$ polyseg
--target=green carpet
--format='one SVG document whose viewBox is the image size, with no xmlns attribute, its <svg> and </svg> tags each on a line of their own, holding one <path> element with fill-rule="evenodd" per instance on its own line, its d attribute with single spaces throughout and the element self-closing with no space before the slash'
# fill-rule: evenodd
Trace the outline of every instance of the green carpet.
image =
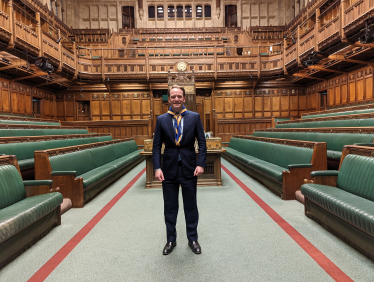
<svg viewBox="0 0 374 282">
<path fill-rule="evenodd" d="M 198 229 L 202 255 L 194 255 L 187 245 L 183 207 L 181 198 L 177 227 L 178 236 L 177 246 L 169 256 L 162 256 L 162 249 L 166 242 L 166 233 L 163 217 L 163 202 L 161 189 L 145 190 L 145 173 L 51 274 L 46 281 L 332 281 L 331 277 L 275 223 L 226 173 L 222 172 L 223 187 L 199 187 L 197 196 L 200 218 Z M 371 281 L 374 274 L 373 263 L 315 223 L 304 216 L 304 207 L 296 201 L 283 201 L 267 189 L 224 160 L 224 165 L 349 276 L 356 281 Z M 81 209 L 73 209 L 62 216 L 62 225 L 54 229 L 44 238 L 0 272 L 0 281 L 26 281 L 75 234 L 137 174 L 145 167 L 143 162 Z"/>
</svg>

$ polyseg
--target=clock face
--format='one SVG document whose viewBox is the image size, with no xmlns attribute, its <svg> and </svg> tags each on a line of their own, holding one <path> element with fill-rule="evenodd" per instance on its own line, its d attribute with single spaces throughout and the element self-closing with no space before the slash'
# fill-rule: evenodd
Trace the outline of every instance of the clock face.
<svg viewBox="0 0 374 282">
<path fill-rule="evenodd" d="M 177 69 L 180 71 L 185 71 L 187 67 L 187 66 L 186 62 L 179 62 L 177 65 Z"/>
</svg>

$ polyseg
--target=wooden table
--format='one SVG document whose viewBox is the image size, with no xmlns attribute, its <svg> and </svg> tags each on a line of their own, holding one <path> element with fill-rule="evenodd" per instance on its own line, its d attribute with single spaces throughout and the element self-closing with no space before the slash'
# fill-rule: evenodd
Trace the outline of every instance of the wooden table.
<svg viewBox="0 0 374 282">
<path fill-rule="evenodd" d="M 203 174 L 198 177 L 197 186 L 222 186 L 221 177 L 221 154 L 227 150 L 223 149 L 215 149 L 213 150 L 207 150 L 207 158 L 206 156 L 207 165 L 205 169 Z M 152 151 L 143 151 L 139 154 L 146 156 L 146 189 L 153 188 L 162 188 L 162 184 L 161 181 L 156 180 L 154 176 L 153 161 L 152 155 Z"/>
</svg>

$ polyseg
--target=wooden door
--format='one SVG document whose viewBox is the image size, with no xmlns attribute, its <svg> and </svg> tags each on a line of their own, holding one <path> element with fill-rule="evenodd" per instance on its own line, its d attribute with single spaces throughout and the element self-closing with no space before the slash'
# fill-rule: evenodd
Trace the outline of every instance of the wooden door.
<svg viewBox="0 0 374 282">
<path fill-rule="evenodd" d="M 84 101 L 82 102 L 77 102 L 77 121 L 81 121 L 90 120 L 90 102 L 88 101 Z"/>
</svg>

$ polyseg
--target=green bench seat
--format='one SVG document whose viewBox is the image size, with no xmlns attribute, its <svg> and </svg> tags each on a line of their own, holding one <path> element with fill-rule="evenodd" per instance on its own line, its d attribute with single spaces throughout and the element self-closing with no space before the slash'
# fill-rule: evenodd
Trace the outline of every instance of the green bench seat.
<svg viewBox="0 0 374 282">
<path fill-rule="evenodd" d="M 27 181 L 23 182 L 20 173 L 14 165 L 2 165 L 0 168 L 0 269 L 20 254 L 23 250 L 43 236 L 52 228 L 61 223 L 60 206 L 64 198 L 60 193 L 56 192 L 30 197 L 26 198 L 26 193 L 25 186 L 42 185 L 49 185 L 52 181 Z"/>
<path fill-rule="evenodd" d="M 333 120 L 315 121 L 311 121 L 288 123 L 278 123 L 276 124 L 276 128 L 309 128 L 330 127 L 357 127 L 370 126 L 374 126 L 374 118 L 372 119 L 360 119 L 338 120 Z"/>
<path fill-rule="evenodd" d="M 321 223 L 325 228 L 338 234 L 357 249 L 372 259 L 374 258 L 374 158 L 352 154 L 347 154 L 343 160 L 339 171 L 332 171 L 312 172 L 312 177 L 314 177 L 315 183 L 308 183 L 301 186 L 301 192 L 305 198 L 305 215 Z M 327 177 L 336 177 L 336 186 L 325 185 L 321 180 L 316 180 L 316 176 L 322 178 Z M 374 153 L 373 149 L 369 151 Z M 358 147 L 356 146 L 347 146 L 350 147 Z"/>
<path fill-rule="evenodd" d="M 45 150 L 73 146 L 106 141 L 112 140 L 112 136 L 101 136 L 99 137 L 78 138 L 55 140 L 28 142 L 10 143 L 0 144 L 0 154 L 16 155 L 18 162 L 21 171 L 29 170 L 34 168 L 34 152 L 40 150 Z"/>
<path fill-rule="evenodd" d="M 18 120 L 0 120 L 0 123 L 3 124 L 17 124 L 34 125 L 48 125 L 57 126 L 61 126 L 61 124 L 56 122 L 42 122 L 36 121 Z"/>
<path fill-rule="evenodd" d="M 318 114 L 314 115 L 302 116 L 301 119 L 306 119 L 324 117 L 337 116 L 346 115 L 361 114 L 370 113 L 374 113 L 374 108 L 370 108 L 372 109 L 365 109 L 348 111 L 336 112 L 332 113 Z"/>
<path fill-rule="evenodd" d="M 0 128 L 0 137 L 24 136 L 31 136 L 52 135 L 59 135 L 80 134 L 88 134 L 88 130 L 86 129 L 63 128 L 49 129 L 31 129 L 27 128 L 17 129 L 12 129 Z"/>
<path fill-rule="evenodd" d="M 296 198 L 294 194 L 300 187 L 305 177 L 310 173 L 313 161 L 312 160 L 314 152 L 317 148 L 312 149 L 278 144 L 256 140 L 232 137 L 229 143 L 229 146 L 223 156 L 231 162 L 242 169 L 251 176 L 262 182 L 269 188 L 278 195 L 287 200 Z M 318 169 L 326 168 L 327 163 L 327 159 L 321 156 L 320 163 L 314 162 L 313 166 L 318 167 Z M 291 173 L 298 176 L 298 181 L 293 180 L 290 184 L 285 174 L 290 175 Z M 319 143 L 322 148 L 317 150 L 326 150 L 325 144 Z"/>
<path fill-rule="evenodd" d="M 340 162 L 342 152 L 345 145 L 352 145 L 358 143 L 367 143 L 365 144 L 373 143 L 374 138 L 374 134 L 348 133 L 330 133 L 308 132 L 274 132 L 258 131 L 254 131 L 253 136 L 271 138 L 298 140 L 317 142 L 326 142 L 327 146 L 327 158 L 336 163 L 332 165 L 331 169 L 336 169 Z"/>
<path fill-rule="evenodd" d="M 52 179 L 54 186 L 61 188 L 61 192 L 64 196 L 72 200 L 73 207 L 83 207 L 83 204 L 91 199 L 104 188 L 128 171 L 145 158 L 141 155 L 134 140 L 130 141 L 116 140 L 96 144 L 93 146 L 84 145 L 72 152 L 70 151 L 64 154 L 53 155 L 53 150 L 47 151 L 39 151 L 35 152 L 35 175 L 36 179 Z M 67 182 L 74 189 L 63 189 Z M 43 170 L 43 166 L 51 167 L 49 171 Z"/>
</svg>

